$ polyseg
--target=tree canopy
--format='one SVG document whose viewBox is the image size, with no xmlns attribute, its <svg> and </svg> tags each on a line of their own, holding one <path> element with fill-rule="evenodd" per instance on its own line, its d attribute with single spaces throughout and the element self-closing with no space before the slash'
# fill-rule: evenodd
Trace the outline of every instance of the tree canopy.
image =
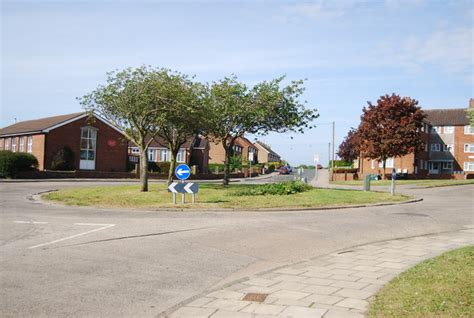
<svg viewBox="0 0 474 318">
<path fill-rule="evenodd" d="M 360 149 L 359 143 L 360 143 L 358 134 L 357 133 L 357 129 L 351 128 L 341 144 L 340 145 L 337 154 L 339 157 L 348 162 L 351 162 L 358 158 L 360 153 Z"/>
<path fill-rule="evenodd" d="M 382 162 L 384 171 L 387 158 L 402 156 L 413 152 L 422 145 L 420 130 L 422 126 L 422 122 L 426 115 L 422 111 L 417 101 L 409 97 L 401 97 L 395 94 L 381 96 L 375 105 L 368 101 L 368 106 L 363 108 L 363 113 L 358 131 L 358 135 L 360 139 L 360 150 L 364 157 L 377 160 Z"/>
</svg>

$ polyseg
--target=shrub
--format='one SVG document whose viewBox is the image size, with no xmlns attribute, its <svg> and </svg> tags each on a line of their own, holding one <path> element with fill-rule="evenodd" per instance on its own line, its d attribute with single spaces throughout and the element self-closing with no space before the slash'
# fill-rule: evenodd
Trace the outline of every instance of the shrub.
<svg viewBox="0 0 474 318">
<path fill-rule="evenodd" d="M 236 191 L 231 195 L 240 196 L 247 196 L 270 195 L 289 195 L 297 193 L 304 192 L 312 188 L 308 185 L 300 181 L 292 181 L 290 182 L 286 182 L 269 184 L 261 185 L 257 186 Z"/>
<path fill-rule="evenodd" d="M 18 172 L 23 171 L 35 170 L 38 166 L 38 162 L 36 158 L 32 154 L 26 153 L 14 153 L 10 151 L 0 151 L 0 177 L 15 177 Z"/>
<path fill-rule="evenodd" d="M 234 171 L 236 169 L 241 169 L 242 167 L 242 157 L 239 155 L 234 155 L 230 157 L 229 165 L 230 171 Z"/>
<path fill-rule="evenodd" d="M 210 163 L 208 166 L 208 171 L 213 174 L 215 173 L 216 166 L 217 167 L 219 168 L 219 172 L 222 173 L 223 173 L 224 169 L 224 164 L 222 164 Z"/>
<path fill-rule="evenodd" d="M 269 164 L 268 167 L 268 171 L 271 172 L 275 170 L 275 165 L 273 164 Z"/>
<path fill-rule="evenodd" d="M 148 162 L 148 170 L 152 172 L 157 172 L 161 174 L 168 174 L 170 168 L 171 162 Z"/>
<path fill-rule="evenodd" d="M 53 170 L 68 171 L 74 170 L 74 154 L 72 150 L 68 147 L 66 146 L 57 151 L 53 156 L 51 164 L 51 169 Z"/>
</svg>

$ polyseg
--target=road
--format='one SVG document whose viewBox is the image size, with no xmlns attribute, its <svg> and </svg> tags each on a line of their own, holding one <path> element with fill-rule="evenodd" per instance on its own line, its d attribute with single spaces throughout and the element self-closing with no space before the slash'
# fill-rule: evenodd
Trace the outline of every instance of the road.
<svg viewBox="0 0 474 318">
<path fill-rule="evenodd" d="M 474 224 L 472 195 L 474 186 L 465 186 L 412 190 L 413 194 L 425 198 L 422 202 L 403 205 L 357 209 L 293 212 L 172 212 L 112 210 L 51 205 L 29 200 L 28 196 L 41 191 L 69 187 L 96 185 L 109 183 L 24 182 L 0 183 L 1 222 L 0 245 L 2 274 L 1 278 L 0 313 L 1 317 L 34 316 L 62 317 L 97 316 L 106 317 L 155 316 L 189 298 L 233 280 L 258 272 L 352 246 L 382 240 L 462 229 L 464 225 Z"/>
</svg>

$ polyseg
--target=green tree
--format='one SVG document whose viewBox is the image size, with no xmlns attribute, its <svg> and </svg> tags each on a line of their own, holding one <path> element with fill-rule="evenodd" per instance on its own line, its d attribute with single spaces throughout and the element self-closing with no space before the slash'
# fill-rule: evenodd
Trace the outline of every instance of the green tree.
<svg viewBox="0 0 474 318">
<path fill-rule="evenodd" d="M 170 86 L 170 70 L 164 69 L 157 69 L 147 66 L 143 66 L 135 69 L 130 68 L 120 71 L 114 71 L 107 74 L 106 85 L 100 85 L 90 93 L 80 98 L 80 102 L 86 110 L 93 112 L 106 119 L 123 132 L 125 136 L 140 148 L 140 175 L 141 191 L 148 191 L 148 160 L 147 155 L 148 147 L 160 130 L 158 123 L 162 122 L 163 115 L 168 111 L 175 101 L 169 96 Z"/>
<path fill-rule="evenodd" d="M 423 144 L 420 133 L 422 122 L 426 115 L 422 111 L 417 101 L 408 97 L 401 97 L 398 95 L 393 94 L 381 96 L 375 105 L 368 101 L 368 107 L 364 107 L 360 125 L 357 131 L 358 141 L 360 151 L 365 157 L 383 162 L 383 177 L 385 180 L 385 174 L 386 160 L 389 158 L 402 156 L 413 152 Z"/>
<path fill-rule="evenodd" d="M 207 116 L 203 130 L 209 139 L 221 143 L 225 151 L 224 176 L 223 184 L 227 185 L 229 181 L 229 172 L 230 160 L 234 153 L 233 149 L 236 139 L 247 133 L 264 135 L 270 132 L 282 132 L 293 131 L 302 133 L 305 128 L 311 128 L 310 122 L 318 117 L 316 110 L 306 109 L 304 103 L 299 100 L 304 91 L 303 80 L 291 82 L 288 86 L 281 87 L 284 76 L 270 81 L 265 81 L 257 84 L 251 88 L 238 81 L 236 77 L 232 76 L 211 84 L 206 97 Z"/>
</svg>

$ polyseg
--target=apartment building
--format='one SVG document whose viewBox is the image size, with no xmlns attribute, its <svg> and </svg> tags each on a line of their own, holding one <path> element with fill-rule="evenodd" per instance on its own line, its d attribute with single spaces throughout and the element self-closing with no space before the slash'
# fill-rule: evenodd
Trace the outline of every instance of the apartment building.
<svg viewBox="0 0 474 318">
<path fill-rule="evenodd" d="M 454 108 L 452 109 L 438 109 L 424 110 L 427 116 L 421 130 L 421 137 L 423 141 L 423 147 L 415 152 L 401 157 L 389 158 L 386 163 L 387 173 L 391 172 L 393 168 L 399 173 L 404 173 L 410 176 L 421 178 L 425 177 L 458 178 L 463 178 L 469 175 L 474 175 L 474 128 L 470 126 L 466 108 Z M 358 162 L 359 171 L 361 175 L 370 174 L 383 174 L 382 163 L 375 160 L 360 158 Z M 474 109 L 474 99 L 469 100 L 469 109 Z"/>
</svg>

